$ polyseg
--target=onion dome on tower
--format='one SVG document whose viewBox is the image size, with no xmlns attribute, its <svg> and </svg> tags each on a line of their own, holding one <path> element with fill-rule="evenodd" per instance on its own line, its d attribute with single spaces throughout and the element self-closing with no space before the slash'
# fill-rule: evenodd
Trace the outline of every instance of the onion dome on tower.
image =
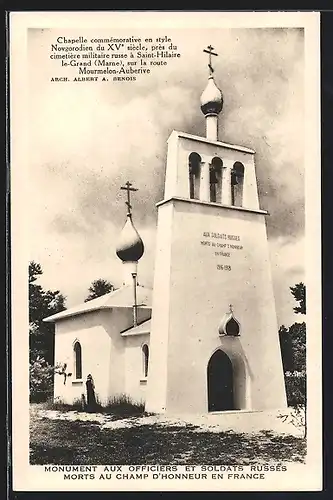
<svg viewBox="0 0 333 500">
<path fill-rule="evenodd" d="M 210 114 L 216 115 L 220 113 L 223 107 L 223 97 L 222 93 L 216 84 L 212 75 L 209 75 L 208 83 L 200 98 L 201 104 L 201 110 L 206 117 L 209 113 Z"/>
<path fill-rule="evenodd" d="M 218 140 L 218 115 L 221 111 L 223 107 L 223 96 L 221 90 L 217 86 L 214 80 L 213 74 L 214 70 L 212 66 L 211 55 L 217 56 L 218 54 L 213 51 L 213 47 L 210 45 L 203 51 L 209 55 L 209 61 L 208 65 L 209 71 L 209 76 L 207 85 L 201 96 L 201 110 L 205 116 L 206 120 L 206 138 L 213 141 Z"/>
</svg>

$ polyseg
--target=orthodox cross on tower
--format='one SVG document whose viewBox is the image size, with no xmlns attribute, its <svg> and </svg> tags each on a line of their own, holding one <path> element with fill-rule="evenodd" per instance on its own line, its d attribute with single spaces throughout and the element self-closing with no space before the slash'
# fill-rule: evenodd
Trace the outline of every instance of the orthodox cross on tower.
<svg viewBox="0 0 333 500">
<path fill-rule="evenodd" d="M 127 206 L 128 212 L 127 210 L 127 215 L 131 216 L 131 211 L 132 207 L 130 203 L 130 194 L 131 190 L 133 192 L 138 191 L 138 189 L 133 187 L 131 183 L 128 180 L 125 184 L 125 186 L 121 186 L 120 189 L 128 191 L 127 192 L 127 201 L 125 202 Z"/>
<path fill-rule="evenodd" d="M 212 75 L 214 71 L 213 67 L 212 66 L 212 62 L 211 55 L 218 56 L 218 54 L 212 51 L 215 49 L 210 45 L 206 48 L 208 49 L 204 49 L 203 52 L 208 53 L 209 57 L 208 67 L 209 69 L 210 75 Z"/>
<path fill-rule="evenodd" d="M 231 304 L 230 303 L 229 308 L 230 313 L 233 313 L 233 305 Z"/>
</svg>

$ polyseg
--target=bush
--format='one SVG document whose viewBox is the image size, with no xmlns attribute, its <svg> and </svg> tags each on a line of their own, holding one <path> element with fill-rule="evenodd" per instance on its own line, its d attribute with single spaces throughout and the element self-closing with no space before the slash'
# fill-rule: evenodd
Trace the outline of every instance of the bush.
<svg viewBox="0 0 333 500">
<path fill-rule="evenodd" d="M 94 413 L 105 413 L 110 415 L 114 415 L 118 417 L 131 417 L 145 414 L 145 408 L 144 403 L 138 403 L 125 394 L 120 394 L 109 399 L 107 403 L 103 405 L 96 395 L 96 406 L 94 409 Z M 45 408 L 49 410 L 66 411 L 74 411 L 83 412 L 87 411 L 87 406 L 84 400 L 80 399 L 75 400 L 72 404 L 64 403 L 62 400 L 58 399 L 55 401 L 49 402 Z"/>
<path fill-rule="evenodd" d="M 285 381 L 287 400 L 288 406 L 294 407 L 306 405 L 306 375 L 305 371 L 299 372 L 285 372 Z"/>
<path fill-rule="evenodd" d="M 42 402 L 46 401 L 52 397 L 53 393 L 53 381 L 54 369 L 42 356 L 38 356 L 35 360 L 30 363 L 30 368 L 29 372 L 30 380 L 30 402 Z"/>
<path fill-rule="evenodd" d="M 84 411 L 84 402 L 80 399 L 75 399 L 72 404 L 66 403 L 62 400 L 62 399 L 58 398 L 53 401 L 49 401 L 47 404 L 44 409 L 58 411 L 62 412 L 71 411 Z"/>
<path fill-rule="evenodd" d="M 304 438 L 307 434 L 306 409 L 306 372 L 304 371 L 285 372 L 285 381 L 287 400 L 288 406 L 292 408 L 289 412 L 290 413 L 282 414 L 277 418 L 281 418 L 285 422 L 287 421 L 291 423 L 296 427 L 304 430 Z"/>
<path fill-rule="evenodd" d="M 114 415 L 118 417 L 127 417 L 141 415 L 145 413 L 143 403 L 135 402 L 128 396 L 124 394 L 114 396 L 108 400 L 107 404 L 103 405 L 96 395 L 96 406 L 93 412 Z M 71 404 L 65 403 L 59 399 L 53 402 L 49 402 L 46 409 L 61 411 L 74 411 L 83 412 L 87 411 L 87 406 L 84 400 L 77 399 Z"/>
<path fill-rule="evenodd" d="M 107 403 L 103 409 L 106 413 L 110 413 L 123 416 L 133 416 L 145 413 L 144 412 L 144 403 L 138 402 L 133 401 L 130 397 L 125 394 L 120 394 L 113 397 L 109 399 Z"/>
</svg>

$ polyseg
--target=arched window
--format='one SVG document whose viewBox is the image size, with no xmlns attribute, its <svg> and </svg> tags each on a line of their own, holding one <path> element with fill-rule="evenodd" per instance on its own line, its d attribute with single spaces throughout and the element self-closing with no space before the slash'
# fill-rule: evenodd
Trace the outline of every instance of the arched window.
<svg viewBox="0 0 333 500">
<path fill-rule="evenodd" d="M 82 379 L 82 350 L 80 342 L 76 341 L 74 345 L 74 374 L 76 379 Z"/>
<path fill-rule="evenodd" d="M 232 169 L 231 174 L 231 204 L 234 206 L 242 206 L 243 200 L 243 192 L 244 170 L 244 165 L 240 162 L 235 162 Z"/>
<path fill-rule="evenodd" d="M 201 158 L 199 154 L 192 152 L 189 156 L 189 175 L 190 199 L 199 199 L 200 187 L 200 168 Z"/>
<path fill-rule="evenodd" d="M 148 376 L 148 372 L 149 356 L 149 348 L 147 344 L 144 344 L 142 347 L 143 366 L 143 376 L 146 377 Z"/>
<path fill-rule="evenodd" d="M 218 157 L 214 157 L 211 162 L 210 169 L 210 202 L 216 202 L 221 203 L 222 179 L 222 170 L 223 164 L 222 160 Z"/>
</svg>

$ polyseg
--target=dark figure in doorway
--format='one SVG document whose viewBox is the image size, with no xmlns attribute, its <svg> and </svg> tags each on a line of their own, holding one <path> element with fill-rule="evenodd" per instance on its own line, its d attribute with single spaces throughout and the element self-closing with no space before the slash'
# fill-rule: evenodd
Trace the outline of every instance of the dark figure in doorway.
<svg viewBox="0 0 333 500">
<path fill-rule="evenodd" d="M 95 388 L 93 379 L 91 374 L 88 374 L 86 382 L 87 400 L 87 410 L 88 412 L 92 412 L 96 410 L 97 404 L 96 406 Z"/>
</svg>

